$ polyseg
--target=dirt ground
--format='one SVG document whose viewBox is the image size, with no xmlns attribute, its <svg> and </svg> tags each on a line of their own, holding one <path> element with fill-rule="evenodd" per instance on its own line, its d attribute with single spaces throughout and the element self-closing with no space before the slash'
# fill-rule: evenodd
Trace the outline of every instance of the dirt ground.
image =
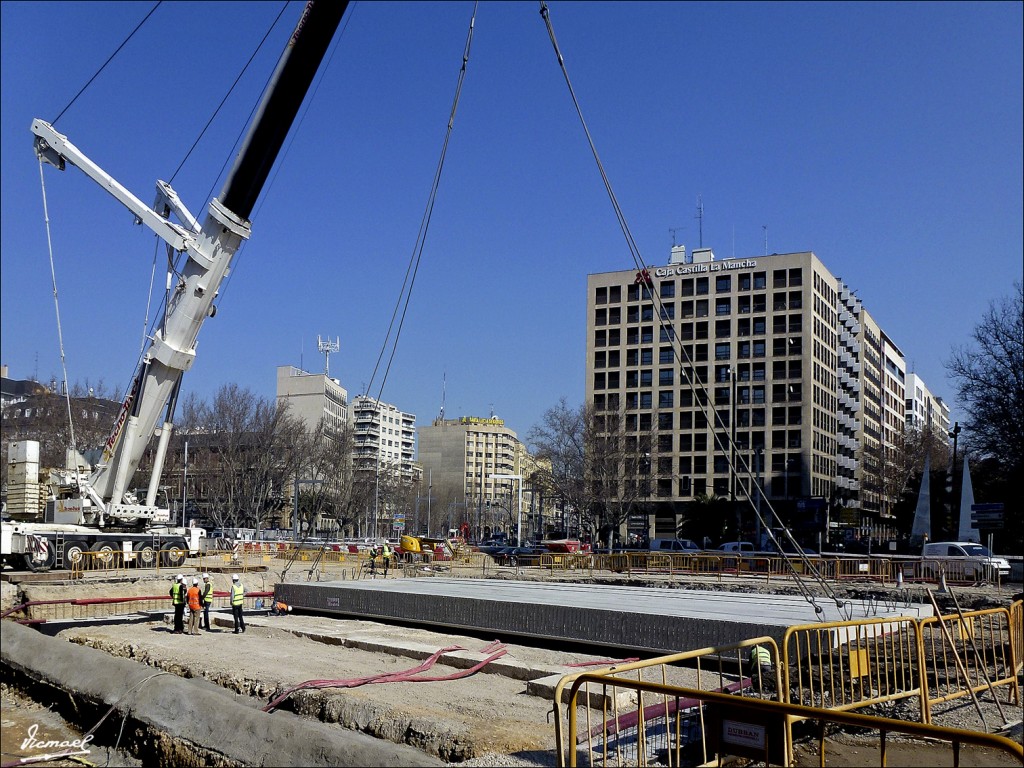
<svg viewBox="0 0 1024 768">
<path fill-rule="evenodd" d="M 59 637 L 187 677 L 203 677 L 226 688 L 251 696 L 258 707 L 290 689 L 307 681 L 332 682 L 335 686 L 294 692 L 281 707 L 392 741 L 410 743 L 455 765 L 554 766 L 555 746 L 551 691 L 531 684 L 530 679 L 581 670 L 571 665 L 608 661 L 608 657 L 580 651 L 511 644 L 493 645 L 498 638 L 470 637 L 363 621 L 296 615 L 273 617 L 252 614 L 246 634 L 232 634 L 230 614 L 219 613 L 213 631 L 196 636 L 173 635 L 162 614 L 152 620 L 72 627 L 61 631 Z M 880 765 L 876 740 L 838 733 L 826 742 L 826 765 Z M 887 765 L 927 766 L 954 765 L 948 746 L 889 739 Z M 17 754 L 7 749 L 41 712 L 28 701 L 6 691 L 3 701 L 4 762 Z M 957 591 L 962 607 L 1008 603 L 1009 590 Z M 971 766 L 1020 764 L 1007 756 L 964 747 L 959 765 Z M 426 671 L 411 673 L 431 652 L 454 646 L 462 648 L 459 667 L 441 663 Z M 796 765 L 818 765 L 817 743 L 798 744 Z M 460 677 L 460 668 L 482 661 L 499 649 L 506 655 L 475 675 Z M 164 581 L 143 579 L 132 582 L 131 594 L 160 594 Z M 365 678 L 382 674 L 445 679 L 358 684 Z M 87 585 L 87 594 L 126 594 L 124 583 Z M 694 670 L 679 669 L 673 683 L 703 687 Z M 774 591 L 758 581 L 734 581 L 727 586 L 740 591 Z M 274 574 L 247 577 L 252 589 L 272 588 Z M 977 728 L 969 701 L 962 713 L 963 727 Z M 631 578 L 629 583 L 647 586 L 658 580 Z M 4 603 L 17 598 L 5 583 Z M 507 579 L 525 574 L 508 572 L 493 574 Z M 711 585 L 697 580 L 691 587 L 707 588 Z"/>
</svg>

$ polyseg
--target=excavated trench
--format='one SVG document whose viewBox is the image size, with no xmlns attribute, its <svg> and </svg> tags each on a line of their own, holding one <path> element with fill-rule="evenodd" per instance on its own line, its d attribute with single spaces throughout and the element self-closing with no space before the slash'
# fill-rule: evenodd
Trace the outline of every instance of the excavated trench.
<svg viewBox="0 0 1024 768">
<path fill-rule="evenodd" d="M 399 765 L 421 766 L 442 765 L 441 761 L 405 745 L 379 741 L 371 737 L 281 711 L 268 718 L 249 697 L 234 695 L 206 679 L 187 679 L 99 651 L 45 636 L 19 624 L 4 622 L 0 627 L 3 682 L 33 701 L 50 708 L 75 727 L 94 736 L 89 749 L 117 748 L 128 751 L 145 765 L 227 766 L 242 765 L 336 765 L 340 766 Z"/>
</svg>

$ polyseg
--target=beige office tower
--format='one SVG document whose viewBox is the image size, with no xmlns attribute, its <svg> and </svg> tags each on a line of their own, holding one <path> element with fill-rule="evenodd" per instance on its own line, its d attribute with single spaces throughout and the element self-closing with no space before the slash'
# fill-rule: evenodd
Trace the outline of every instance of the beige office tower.
<svg viewBox="0 0 1024 768">
<path fill-rule="evenodd" d="M 893 534 L 884 464 L 903 426 L 905 366 L 902 353 L 870 317 L 858 297 L 811 252 L 718 260 L 710 249 L 687 250 L 676 245 L 666 266 L 588 275 L 586 399 L 598 417 L 617 417 L 632 444 L 648 458 L 650 498 L 642 518 L 630 517 L 629 532 L 664 538 L 676 535 L 687 501 L 710 495 L 734 501 L 736 538 L 754 538 L 760 531 L 753 512 L 761 485 L 763 518 L 771 507 L 802 540 L 832 542 L 871 535 L 881 541 Z"/>
</svg>

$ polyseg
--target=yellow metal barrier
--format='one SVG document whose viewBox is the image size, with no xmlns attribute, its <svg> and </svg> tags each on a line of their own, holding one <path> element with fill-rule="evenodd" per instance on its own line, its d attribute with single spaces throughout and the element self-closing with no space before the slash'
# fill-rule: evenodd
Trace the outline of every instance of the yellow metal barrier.
<svg viewBox="0 0 1024 768">
<path fill-rule="evenodd" d="M 1020 694 L 1017 673 L 1019 668 L 1015 653 L 1011 611 L 1005 608 L 995 608 L 950 615 L 929 617 L 920 621 L 922 663 L 927 672 L 928 706 L 985 691 L 991 686 L 994 697 L 996 687 L 1008 687 L 1007 700 L 1020 704 Z"/>
<path fill-rule="evenodd" d="M 1024 762 L 1024 747 L 1004 736 L 831 710 L 825 710 L 792 703 L 731 695 L 723 692 L 642 680 L 610 679 L 606 671 L 570 675 L 556 686 L 555 723 L 558 766 L 645 766 L 652 762 L 673 766 L 688 764 L 708 764 L 716 755 L 721 765 L 727 756 L 763 761 L 767 765 L 790 765 L 793 759 L 791 725 L 795 721 L 817 722 L 820 765 L 827 765 L 826 726 L 831 724 L 866 729 L 879 735 L 879 765 L 886 766 L 888 734 L 893 733 L 949 744 L 955 765 L 959 765 L 960 749 L 964 744 L 997 750 Z M 666 702 L 651 708 L 650 720 L 640 714 L 629 729 L 606 728 L 597 742 L 579 724 L 580 713 L 590 713 L 585 696 L 591 682 L 616 697 L 625 692 L 632 700 Z M 629 751 L 619 749 L 611 740 L 633 745 Z M 567 701 L 563 726 L 561 702 L 565 693 Z"/>
<path fill-rule="evenodd" d="M 570 765 L 576 765 L 577 751 L 583 750 L 587 765 L 645 765 L 650 753 L 666 753 L 699 736 L 702 721 L 699 703 L 691 698 L 660 694 L 659 687 L 689 685 L 689 689 L 727 691 L 732 698 L 779 696 L 778 649 L 772 637 L 762 637 L 727 646 L 699 649 L 637 662 L 617 664 L 597 671 L 583 672 L 563 677 L 555 687 L 555 730 L 560 760 L 568 753 Z M 750 652 L 756 645 L 768 649 L 772 663 L 771 673 L 751 661 Z M 667 764 L 679 765 L 678 754 Z M 647 693 L 642 686 L 656 686 Z M 563 713 L 560 703 L 569 704 Z M 683 667 L 680 662 L 688 662 L 691 666 Z"/>
<path fill-rule="evenodd" d="M 1012 603 L 1009 610 L 1010 618 L 1010 633 L 1015 673 L 1019 675 L 1024 669 L 1024 601 L 1018 600 Z"/>
<path fill-rule="evenodd" d="M 784 634 L 782 646 L 787 673 L 783 680 L 786 701 L 816 708 L 847 710 L 900 699 L 916 702 L 920 710 L 920 720 L 927 721 L 927 697 L 919 665 L 920 629 L 915 619 L 908 617 L 811 624 L 791 627 Z"/>
</svg>

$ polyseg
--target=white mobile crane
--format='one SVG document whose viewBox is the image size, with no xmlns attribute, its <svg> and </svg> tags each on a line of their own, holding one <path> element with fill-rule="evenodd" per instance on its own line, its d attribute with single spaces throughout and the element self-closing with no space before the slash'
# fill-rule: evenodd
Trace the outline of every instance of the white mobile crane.
<svg viewBox="0 0 1024 768">
<path fill-rule="evenodd" d="M 172 286 L 168 275 L 168 301 L 161 325 L 155 330 L 97 464 L 90 466 L 72 449 L 66 469 L 50 470 L 45 482 L 46 508 L 41 522 L 38 509 L 9 510 L 12 520 L 1 523 L 0 554 L 5 561 L 20 562 L 34 570 L 69 566 L 78 552 L 124 553 L 125 559 L 146 567 L 160 561 L 173 567 L 200 548 L 204 529 L 172 527 L 169 510 L 155 505 L 182 376 L 194 363 L 198 333 L 206 318 L 214 316 L 219 288 L 242 241 L 250 236 L 249 216 L 346 9 L 348 2 L 308 2 L 279 62 L 221 194 L 212 201 L 201 225 L 166 182 L 157 181 L 157 200 L 151 209 L 115 180 L 45 121 L 37 119 L 31 124 L 37 157 L 63 171 L 68 162 L 81 170 L 132 212 L 137 222 L 146 225 L 173 250 L 188 257 Z M 31 470 L 33 454 L 38 468 L 38 444 L 27 441 L 10 445 L 11 478 L 20 477 L 24 483 L 39 482 Z M 131 491 L 130 482 L 153 436 L 159 436 L 144 504 Z"/>
</svg>

